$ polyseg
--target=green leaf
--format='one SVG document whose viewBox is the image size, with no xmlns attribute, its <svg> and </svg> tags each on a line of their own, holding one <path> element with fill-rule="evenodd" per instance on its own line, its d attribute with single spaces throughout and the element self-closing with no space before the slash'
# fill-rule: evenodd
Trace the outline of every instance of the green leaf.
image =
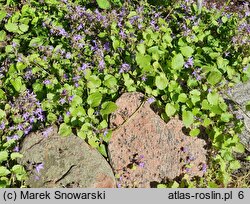
<svg viewBox="0 0 250 204">
<path fill-rule="evenodd" d="M 168 116 L 169 117 L 170 117 L 175 114 L 176 110 L 174 106 L 175 105 L 173 105 L 169 103 L 167 105 L 166 103 L 165 110 L 165 111 Z"/>
<path fill-rule="evenodd" d="M 16 77 L 18 78 L 14 78 L 10 80 L 10 82 L 16 91 L 19 92 L 21 91 L 23 86 L 22 82 L 22 78 L 20 77 Z"/>
<path fill-rule="evenodd" d="M 6 114 L 4 110 L 0 109 L 0 119 L 4 118 L 5 116 L 6 118 Z"/>
<path fill-rule="evenodd" d="M 142 68 L 144 72 L 150 71 L 151 67 L 151 56 L 149 55 L 144 55 L 140 53 L 137 53 L 136 56 L 136 60 L 137 64 L 141 67 L 139 68 Z"/>
<path fill-rule="evenodd" d="M 196 129 L 192 129 L 189 133 L 190 136 L 195 137 L 199 135 L 200 131 L 198 128 L 194 128 Z"/>
<path fill-rule="evenodd" d="M 196 102 L 200 101 L 200 96 L 201 94 L 199 90 L 195 89 L 191 91 L 190 92 L 190 97 L 193 104 L 197 103 Z"/>
<path fill-rule="evenodd" d="M 247 111 L 250 111 L 250 101 L 247 102 L 245 107 Z"/>
<path fill-rule="evenodd" d="M 191 57 L 194 51 L 192 47 L 188 46 L 183 46 L 185 47 L 181 47 L 180 49 L 183 56 L 187 57 Z"/>
<path fill-rule="evenodd" d="M 115 51 L 120 45 L 120 41 L 116 39 L 114 39 L 112 43 L 112 45 Z"/>
<path fill-rule="evenodd" d="M 106 75 L 104 78 L 104 80 L 103 84 L 109 88 L 111 88 L 111 89 L 116 87 L 117 85 L 117 80 L 114 76 L 110 75 Z"/>
<path fill-rule="evenodd" d="M 194 121 L 194 117 L 192 112 L 190 111 L 188 111 L 184 110 L 182 114 L 182 120 L 185 126 L 186 127 L 190 127 L 190 126 Z"/>
<path fill-rule="evenodd" d="M 3 41 L 7 40 L 6 39 L 6 32 L 3 30 L 1 30 L 0 33 L 0 42 Z"/>
<path fill-rule="evenodd" d="M 248 156 L 244 159 L 247 161 L 250 161 L 250 156 Z"/>
<path fill-rule="evenodd" d="M 97 148 L 99 144 L 98 139 L 95 137 L 90 137 L 92 138 L 88 138 L 88 144 L 93 148 Z"/>
<path fill-rule="evenodd" d="M 209 72 L 211 73 L 209 74 L 207 79 L 210 84 L 215 85 L 221 81 L 222 77 L 222 76 L 221 72 L 217 71 L 211 71 L 213 72 Z"/>
<path fill-rule="evenodd" d="M 106 149 L 104 144 L 102 144 L 98 147 L 98 151 L 105 157 L 107 157 L 107 154 Z"/>
<path fill-rule="evenodd" d="M 18 27 L 16 23 L 12 23 L 8 22 L 10 23 L 5 24 L 5 27 L 7 31 L 15 33 L 19 32 L 19 31 Z"/>
<path fill-rule="evenodd" d="M 81 97 L 77 95 L 74 95 L 74 96 L 71 102 L 71 106 L 76 106 L 81 105 L 83 101 Z"/>
<path fill-rule="evenodd" d="M 19 165 L 14 165 L 11 170 L 12 172 L 12 173 L 16 174 L 17 181 L 18 180 L 20 181 L 25 180 L 26 176 L 26 172 L 23 166 Z"/>
<path fill-rule="evenodd" d="M 101 84 L 101 80 L 95 75 L 91 75 L 93 76 L 90 76 L 87 83 L 87 87 L 91 89 L 94 89 L 100 86 Z"/>
<path fill-rule="evenodd" d="M 90 94 L 87 99 L 87 103 L 92 107 L 96 107 L 99 106 L 100 102 L 101 104 L 102 98 L 102 94 L 99 92 L 95 92 L 91 94 Z"/>
<path fill-rule="evenodd" d="M 23 32 L 24 32 L 28 31 L 29 27 L 29 26 L 25 24 L 21 24 L 20 26 L 19 24 L 19 29 Z"/>
<path fill-rule="evenodd" d="M 81 117 L 86 115 L 86 113 L 85 109 L 81 106 L 74 107 L 74 105 L 72 108 L 71 106 L 69 110 L 70 112 L 73 117 Z"/>
<path fill-rule="evenodd" d="M 16 65 L 17 70 L 20 71 L 24 70 L 27 66 L 28 65 L 21 62 L 17 62 Z"/>
<path fill-rule="evenodd" d="M 179 188 L 180 184 L 177 182 L 175 180 L 171 186 L 171 188 Z"/>
<path fill-rule="evenodd" d="M 18 158 L 22 158 L 23 156 L 23 155 L 17 152 L 13 152 L 13 154 L 12 152 L 10 156 L 12 160 L 14 160 Z"/>
<path fill-rule="evenodd" d="M 234 148 L 233 146 L 233 151 L 237 152 L 238 153 L 244 153 L 245 152 L 245 148 L 243 144 L 239 143 L 238 142 L 235 146 Z"/>
<path fill-rule="evenodd" d="M 3 161 L 7 161 L 8 159 L 8 152 L 6 151 L 0 151 L 0 165 Z"/>
<path fill-rule="evenodd" d="M 210 93 L 212 92 L 208 93 L 207 98 L 208 102 L 213 105 L 217 105 L 219 101 L 219 94 L 215 92 Z"/>
<path fill-rule="evenodd" d="M 4 10 L 1 10 L 0 13 L 0 23 L 4 17 L 5 19 L 5 17 L 7 14 L 8 13 Z"/>
<path fill-rule="evenodd" d="M 11 173 L 6 167 L 2 166 L 0 166 L 0 177 L 3 177 L 9 175 Z"/>
<path fill-rule="evenodd" d="M 168 80 L 165 75 L 166 74 L 161 74 L 160 76 L 156 76 L 155 81 L 155 83 L 158 89 L 163 90 L 167 87 L 168 81 Z"/>
<path fill-rule="evenodd" d="M 30 41 L 29 46 L 32 47 L 37 47 L 42 45 L 43 44 L 43 40 L 39 37 L 35 37 L 37 38 L 34 38 Z"/>
<path fill-rule="evenodd" d="M 96 0 L 98 5 L 101 9 L 106 9 L 110 8 L 110 4 L 108 0 Z"/>
<path fill-rule="evenodd" d="M 241 166 L 240 162 L 237 160 L 233 160 L 235 161 L 231 161 L 229 167 L 231 170 L 236 170 L 240 168 Z"/>
<path fill-rule="evenodd" d="M 59 128 L 59 134 L 64 137 L 65 137 L 69 136 L 72 132 L 72 130 L 70 126 L 65 123 L 62 123 Z"/>
<path fill-rule="evenodd" d="M 47 118 L 48 122 L 53 123 L 57 121 L 57 116 L 53 113 L 49 112 L 47 116 Z"/>
<path fill-rule="evenodd" d="M 187 95 L 185 93 L 181 93 L 178 97 L 178 101 L 184 103 L 187 101 Z"/>
<path fill-rule="evenodd" d="M 163 184 L 157 184 L 157 188 L 167 188 L 167 185 Z"/>
<path fill-rule="evenodd" d="M 101 111 L 100 111 L 102 115 L 107 115 L 113 112 L 118 108 L 116 104 L 113 102 L 107 101 L 109 102 L 105 102 L 102 104 L 102 108 Z"/>
<path fill-rule="evenodd" d="M 172 59 L 171 66 L 173 69 L 181 69 L 183 66 L 185 62 L 184 63 L 184 59 L 182 55 L 183 54 L 178 53 L 180 54 L 175 55 Z"/>
<path fill-rule="evenodd" d="M 226 16 L 223 16 L 221 19 L 223 23 L 226 23 L 228 19 Z"/>
<path fill-rule="evenodd" d="M 1 89 L 0 90 L 0 99 L 5 99 L 6 97 L 6 96 L 5 92 Z"/>
<path fill-rule="evenodd" d="M 232 117 L 233 119 L 233 115 L 232 114 L 227 112 L 228 113 L 222 113 L 221 116 L 221 120 L 224 122 L 229 122 Z"/>
<path fill-rule="evenodd" d="M 138 50 L 140 54 L 144 55 L 145 53 L 145 51 L 146 49 L 144 44 L 141 44 L 137 45 L 137 50 Z"/>
</svg>

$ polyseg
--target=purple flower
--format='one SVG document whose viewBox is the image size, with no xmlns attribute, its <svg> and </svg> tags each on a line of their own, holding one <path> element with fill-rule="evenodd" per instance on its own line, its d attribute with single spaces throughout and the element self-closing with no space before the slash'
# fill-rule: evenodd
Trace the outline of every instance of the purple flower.
<svg viewBox="0 0 250 204">
<path fill-rule="evenodd" d="M 126 34 L 125 34 L 124 30 L 122 30 L 119 32 L 119 34 L 123 40 L 124 39 L 126 38 Z"/>
<path fill-rule="evenodd" d="M 202 164 L 202 171 L 204 174 L 207 170 L 207 165 L 206 164 Z"/>
<path fill-rule="evenodd" d="M 83 63 L 81 67 L 77 70 L 82 71 L 83 71 L 87 69 L 89 65 L 87 63 Z"/>
<path fill-rule="evenodd" d="M 153 104 L 151 103 L 155 102 L 155 98 L 151 97 L 147 99 L 147 101 L 149 104 Z"/>
<path fill-rule="evenodd" d="M 44 116 L 41 114 L 40 114 L 37 119 L 41 121 L 44 121 Z"/>
<path fill-rule="evenodd" d="M 78 42 L 77 47 L 81 49 L 82 47 L 83 49 L 84 45 L 83 43 L 79 43 Z"/>
<path fill-rule="evenodd" d="M 62 115 L 59 115 L 58 120 L 58 122 L 62 122 L 63 120 L 63 119 Z"/>
<path fill-rule="evenodd" d="M 182 147 L 181 150 L 182 151 L 185 153 L 188 152 L 188 148 L 186 147 Z"/>
<path fill-rule="evenodd" d="M 64 36 L 68 36 L 68 33 L 64 30 L 66 29 L 61 28 L 58 28 L 59 32 L 60 35 Z"/>
<path fill-rule="evenodd" d="M 67 52 L 65 56 L 67 58 L 65 59 L 70 59 L 71 57 L 71 53 Z"/>
<path fill-rule="evenodd" d="M 6 137 L 7 141 L 8 141 L 14 138 L 8 136 Z"/>
<path fill-rule="evenodd" d="M 139 165 L 139 167 L 144 168 L 145 164 L 144 162 L 140 162 Z"/>
<path fill-rule="evenodd" d="M 32 127 L 31 125 L 29 126 L 27 126 L 29 127 L 24 130 L 24 134 L 26 135 L 31 131 Z"/>
<path fill-rule="evenodd" d="M 33 116 L 29 118 L 29 122 L 32 123 L 36 122 L 35 121 L 35 117 Z"/>
<path fill-rule="evenodd" d="M 107 41 L 104 45 L 104 49 L 107 51 L 111 50 L 110 49 L 110 43 L 108 42 Z"/>
<path fill-rule="evenodd" d="M 15 146 L 13 150 L 15 152 L 19 152 L 20 151 L 19 146 Z"/>
<path fill-rule="evenodd" d="M 66 103 L 66 102 L 65 98 L 62 98 L 58 101 L 62 104 Z"/>
<path fill-rule="evenodd" d="M 80 81 L 78 80 L 82 77 L 78 76 L 74 76 L 76 77 L 73 77 L 73 81 L 75 82 Z"/>
<path fill-rule="evenodd" d="M 103 59 L 99 61 L 99 65 L 98 65 L 100 70 L 103 70 L 105 67 L 105 63 Z"/>
<path fill-rule="evenodd" d="M 236 113 L 236 118 L 239 120 L 244 118 L 242 114 Z"/>
<path fill-rule="evenodd" d="M 0 126 L 1 131 L 2 130 L 5 129 L 5 123 L 3 121 Z"/>
<path fill-rule="evenodd" d="M 23 130 L 23 125 L 22 124 L 18 124 L 17 130 L 18 129 L 19 130 Z"/>
<path fill-rule="evenodd" d="M 195 70 L 192 72 L 192 75 L 197 79 L 195 80 L 200 81 L 202 78 L 200 74 L 201 70 L 200 68 Z"/>
<path fill-rule="evenodd" d="M 121 66 L 119 73 L 121 73 L 128 72 L 131 68 L 129 64 L 125 63 L 124 62 Z"/>
<path fill-rule="evenodd" d="M 47 79 L 42 82 L 46 85 L 52 84 L 51 83 L 51 81 Z"/>
<path fill-rule="evenodd" d="M 71 102 L 73 100 L 74 96 L 72 96 L 74 95 L 70 96 L 68 100 Z"/>
<path fill-rule="evenodd" d="M 188 58 L 188 59 L 184 66 L 186 68 L 193 67 L 194 63 L 193 61 L 193 57 L 192 57 Z"/>
<path fill-rule="evenodd" d="M 48 135 L 54 130 L 52 129 L 54 128 L 50 127 L 48 128 L 42 132 L 42 133 L 44 137 L 48 137 Z"/>
<path fill-rule="evenodd" d="M 83 24 L 80 24 L 77 28 L 78 31 L 82 29 L 83 28 Z"/>
<path fill-rule="evenodd" d="M 43 110 L 41 108 L 37 108 L 35 111 L 35 115 L 43 114 L 42 113 Z"/>
<path fill-rule="evenodd" d="M 12 136 L 12 139 L 17 140 L 19 139 L 19 136 L 15 134 L 15 135 Z"/>
<path fill-rule="evenodd" d="M 74 35 L 73 38 L 74 41 L 78 41 L 82 39 L 82 36 L 78 34 L 79 35 Z"/>
<path fill-rule="evenodd" d="M 243 72 L 246 72 L 248 70 L 249 66 L 248 64 L 247 67 L 246 65 L 243 69 Z"/>
<path fill-rule="evenodd" d="M 34 76 L 33 75 L 31 70 L 29 70 L 25 72 L 25 76 L 24 76 L 26 80 L 30 79 Z"/>
<path fill-rule="evenodd" d="M 105 131 L 104 130 L 103 134 L 105 137 L 108 133 L 108 130 L 106 128 Z"/>
<path fill-rule="evenodd" d="M 146 81 L 147 79 L 147 77 L 146 76 L 142 76 L 141 79 L 142 81 Z"/>
<path fill-rule="evenodd" d="M 68 75 L 66 74 L 63 75 L 64 79 L 68 79 Z"/>
<path fill-rule="evenodd" d="M 117 188 L 121 188 L 122 187 L 120 183 L 118 183 L 117 186 Z"/>
<path fill-rule="evenodd" d="M 13 42 L 12 45 L 14 47 L 18 46 L 17 45 L 17 43 Z"/>
<path fill-rule="evenodd" d="M 67 116 L 70 116 L 70 112 L 68 110 L 66 113 Z"/>
<path fill-rule="evenodd" d="M 37 165 L 36 164 L 35 168 L 38 174 L 40 174 L 40 170 L 43 169 L 44 169 L 44 165 L 45 164 L 41 163 Z"/>
</svg>

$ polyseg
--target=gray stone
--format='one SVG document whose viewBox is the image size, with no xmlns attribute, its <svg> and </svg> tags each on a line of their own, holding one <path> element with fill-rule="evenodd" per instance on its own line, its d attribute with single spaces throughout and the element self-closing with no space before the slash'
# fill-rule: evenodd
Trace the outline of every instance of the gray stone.
<svg viewBox="0 0 250 204">
<path fill-rule="evenodd" d="M 154 186 L 154 183 L 158 183 L 163 182 L 169 179 L 174 179 L 186 173 L 191 177 L 196 176 L 203 176 L 206 165 L 206 151 L 204 147 L 206 144 L 204 140 L 197 138 L 193 138 L 184 134 L 182 130 L 183 126 L 182 122 L 177 118 L 171 119 L 167 124 L 152 110 L 148 101 L 142 99 L 146 97 L 139 93 L 125 93 L 116 102 L 118 109 L 111 117 L 110 122 L 116 128 L 113 130 L 111 139 L 108 146 L 110 162 L 117 177 L 120 177 L 117 184 L 123 187 L 133 187 L 146 188 Z"/>
<path fill-rule="evenodd" d="M 71 187 L 88 188 L 101 187 L 110 188 L 115 187 L 115 179 L 111 168 L 107 162 L 98 151 L 92 148 L 82 139 L 73 135 L 66 137 L 61 137 L 57 132 L 58 130 L 56 126 L 53 126 L 42 132 L 40 131 L 29 134 L 22 143 L 20 152 L 24 155 L 22 159 L 19 162 L 27 168 L 29 174 L 29 178 L 26 184 L 30 187 L 34 188 L 45 187 L 45 188 L 52 187 Z M 38 164 L 43 164 L 43 168 L 38 172 L 36 168 Z"/>
<path fill-rule="evenodd" d="M 246 109 L 246 105 L 249 100 L 250 102 L 250 81 L 249 81 L 245 83 L 240 83 L 234 86 L 232 89 L 225 98 L 230 100 L 234 102 L 239 107 L 237 111 L 236 111 L 238 115 L 242 115 L 244 120 L 244 125 L 245 127 L 243 131 L 239 136 L 242 143 L 250 152 L 250 111 L 247 111 Z"/>
</svg>

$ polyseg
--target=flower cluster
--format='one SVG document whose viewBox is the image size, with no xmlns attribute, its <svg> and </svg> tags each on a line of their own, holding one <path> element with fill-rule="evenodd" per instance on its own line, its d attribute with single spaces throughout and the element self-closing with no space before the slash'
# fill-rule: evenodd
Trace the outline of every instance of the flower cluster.
<svg viewBox="0 0 250 204">
<path fill-rule="evenodd" d="M 1 124 L 1 128 L 3 132 L 7 139 L 8 140 L 12 139 L 18 141 L 21 137 L 26 135 L 29 134 L 36 124 L 43 122 L 45 119 L 43 111 L 41 107 L 41 103 L 37 100 L 36 96 L 34 93 L 27 90 L 21 94 L 16 98 L 14 98 L 13 102 L 10 102 L 10 109 L 7 109 L 7 115 L 11 116 L 6 118 Z M 18 147 L 15 147 L 16 152 L 18 149 Z"/>
</svg>

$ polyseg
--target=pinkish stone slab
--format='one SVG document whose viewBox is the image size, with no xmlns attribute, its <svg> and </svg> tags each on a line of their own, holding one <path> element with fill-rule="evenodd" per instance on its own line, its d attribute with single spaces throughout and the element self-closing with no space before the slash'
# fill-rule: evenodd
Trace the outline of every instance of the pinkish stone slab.
<svg viewBox="0 0 250 204">
<path fill-rule="evenodd" d="M 127 93 L 122 95 L 117 101 L 119 109 L 112 115 L 110 123 L 118 127 L 113 131 L 111 139 L 108 147 L 111 164 L 115 173 L 121 179 L 118 179 L 118 185 L 125 187 L 140 187 L 144 188 L 150 187 L 152 183 L 156 182 L 160 183 L 168 179 L 173 179 L 186 173 L 190 174 L 190 176 L 203 176 L 204 173 L 202 169 L 206 164 L 206 150 L 204 149 L 205 141 L 201 139 L 187 136 L 182 132 L 183 124 L 179 119 L 175 118 L 166 123 L 150 108 L 150 104 L 146 101 L 141 99 L 145 97 L 140 93 Z M 123 115 L 124 110 L 129 110 Z M 187 168 L 186 164 L 189 164 L 189 168 Z"/>
</svg>

